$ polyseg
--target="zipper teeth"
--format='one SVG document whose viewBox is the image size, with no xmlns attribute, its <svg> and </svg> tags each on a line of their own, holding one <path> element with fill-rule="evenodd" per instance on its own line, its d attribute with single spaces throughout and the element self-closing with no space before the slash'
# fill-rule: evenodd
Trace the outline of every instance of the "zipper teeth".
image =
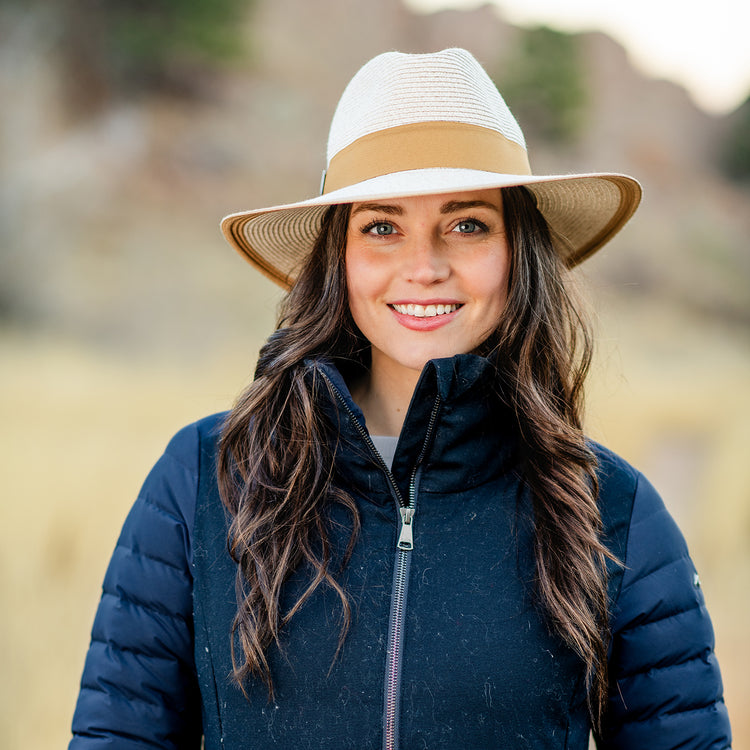
<svg viewBox="0 0 750 750">
<path fill-rule="evenodd" d="M 435 399 L 429 421 L 423 444 L 422 449 L 413 468 L 410 480 L 409 489 L 409 507 L 414 507 L 416 502 L 416 478 L 418 469 L 426 455 L 430 439 L 437 417 L 441 402 L 441 398 L 439 394 Z"/>
<path fill-rule="evenodd" d="M 400 491 L 391 472 L 373 443 L 369 434 L 360 422 L 338 389 L 331 381 L 325 373 L 321 371 L 321 374 L 333 391 L 337 399 L 346 412 L 358 432 L 368 446 L 375 459 L 387 477 L 393 495 L 399 506 L 407 506 L 404 502 Z"/>
<path fill-rule="evenodd" d="M 392 599 L 392 608 L 389 626 L 389 640 L 390 648 L 387 665 L 384 728 L 384 750 L 396 750 L 398 746 L 398 726 L 401 674 L 401 665 L 403 649 L 403 632 L 407 586 L 408 582 L 407 575 L 410 565 L 410 550 L 398 549 L 396 558 Z M 426 455 L 442 399 L 438 394 L 434 403 L 421 451 L 413 468 L 410 479 L 408 508 L 416 509 L 416 487 L 417 473 Z"/>
<path fill-rule="evenodd" d="M 388 750 L 394 750 L 396 744 L 397 730 L 396 722 L 398 713 L 397 706 L 400 691 L 401 661 L 401 656 L 403 644 L 403 627 L 406 592 L 406 573 L 408 569 L 408 551 L 399 550 L 397 554 L 396 567 L 394 578 L 393 602 L 390 625 L 391 647 L 388 657 L 386 677 L 387 681 L 385 703 L 384 747 Z"/>
<path fill-rule="evenodd" d="M 385 750 L 397 750 L 398 746 L 397 722 L 399 711 L 401 668 L 401 657 L 403 649 L 403 627 L 405 616 L 406 590 L 411 550 L 397 549 L 394 573 L 391 613 L 389 621 L 389 647 L 386 669 L 386 686 L 383 746 Z M 386 476 L 391 487 L 392 493 L 399 506 L 414 509 L 416 502 L 416 482 L 418 470 L 426 455 L 442 399 L 438 393 L 433 406 L 421 451 L 414 466 L 410 477 L 408 502 L 405 503 L 391 471 L 386 465 L 371 439 L 369 434 L 349 406 L 341 393 L 324 372 L 320 373 L 326 381 Z"/>
</svg>

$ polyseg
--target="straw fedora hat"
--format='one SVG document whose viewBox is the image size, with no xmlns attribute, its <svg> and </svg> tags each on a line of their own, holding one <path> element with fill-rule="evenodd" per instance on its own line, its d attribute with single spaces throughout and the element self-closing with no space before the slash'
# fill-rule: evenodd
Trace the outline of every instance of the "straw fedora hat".
<svg viewBox="0 0 750 750">
<path fill-rule="evenodd" d="M 355 74 L 343 93 L 333 117 L 328 140 L 327 159 L 319 196 L 295 203 L 233 213 L 223 219 L 220 226 L 227 240 L 253 265 L 282 287 L 290 288 L 319 231 L 324 211 L 332 204 L 523 185 L 530 190 L 548 224 L 555 246 L 569 267 L 587 258 L 616 234 L 637 209 L 642 189 L 635 179 L 622 174 L 532 175 L 522 131 L 494 84 L 475 58 L 464 49 L 449 49 L 430 54 L 383 53 L 369 61 Z"/>
</svg>

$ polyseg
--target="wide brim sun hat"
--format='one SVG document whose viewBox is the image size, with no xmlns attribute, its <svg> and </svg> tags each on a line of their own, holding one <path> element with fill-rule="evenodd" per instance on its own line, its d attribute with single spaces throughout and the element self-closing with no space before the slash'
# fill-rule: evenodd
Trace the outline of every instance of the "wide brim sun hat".
<svg viewBox="0 0 750 750">
<path fill-rule="evenodd" d="M 634 213 L 641 199 L 641 186 L 630 176 L 614 173 L 532 175 L 522 131 L 493 82 L 475 58 L 464 49 L 448 49 L 430 54 L 383 53 L 366 63 L 349 82 L 336 108 L 329 133 L 327 160 L 319 196 L 298 202 L 229 214 L 220 223 L 226 239 L 257 269 L 284 288 L 290 288 L 314 243 L 325 212 L 330 205 L 523 185 L 532 193 L 549 227 L 555 247 L 568 267 L 575 266 L 609 241 Z"/>
</svg>

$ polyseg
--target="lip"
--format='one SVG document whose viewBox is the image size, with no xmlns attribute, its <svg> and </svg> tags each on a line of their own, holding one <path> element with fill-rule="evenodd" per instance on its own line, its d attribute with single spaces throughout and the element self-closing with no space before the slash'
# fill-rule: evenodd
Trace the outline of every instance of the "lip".
<svg viewBox="0 0 750 750">
<path fill-rule="evenodd" d="M 405 298 L 403 299 L 398 299 L 388 302 L 389 305 L 401 305 L 416 304 L 424 306 L 441 304 L 446 305 L 460 305 L 464 304 L 460 300 L 452 298 L 433 298 L 427 299 Z"/>
<path fill-rule="evenodd" d="M 400 300 L 389 303 L 388 307 L 399 324 L 410 330 L 426 332 L 438 329 L 452 322 L 461 310 L 463 304 L 455 300 L 436 299 L 432 300 Z M 449 305 L 458 305 L 457 309 L 451 312 L 432 316 L 419 317 L 402 313 L 395 309 L 393 305 L 405 306 L 410 304 L 423 306 L 436 305 L 451 306 Z"/>
</svg>

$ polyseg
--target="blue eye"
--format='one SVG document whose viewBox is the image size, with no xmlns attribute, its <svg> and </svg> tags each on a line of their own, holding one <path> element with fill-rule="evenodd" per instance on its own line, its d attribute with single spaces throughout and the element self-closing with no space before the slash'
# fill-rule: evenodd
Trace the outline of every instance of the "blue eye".
<svg viewBox="0 0 750 750">
<path fill-rule="evenodd" d="M 455 227 L 453 231 L 465 234 L 471 234 L 486 230 L 486 227 L 480 221 L 468 219 L 460 221 Z"/>
<path fill-rule="evenodd" d="M 393 234 L 395 231 L 394 227 L 390 223 L 378 221 L 370 224 L 363 229 L 364 233 L 374 234 L 380 236 L 387 236 Z"/>
</svg>

